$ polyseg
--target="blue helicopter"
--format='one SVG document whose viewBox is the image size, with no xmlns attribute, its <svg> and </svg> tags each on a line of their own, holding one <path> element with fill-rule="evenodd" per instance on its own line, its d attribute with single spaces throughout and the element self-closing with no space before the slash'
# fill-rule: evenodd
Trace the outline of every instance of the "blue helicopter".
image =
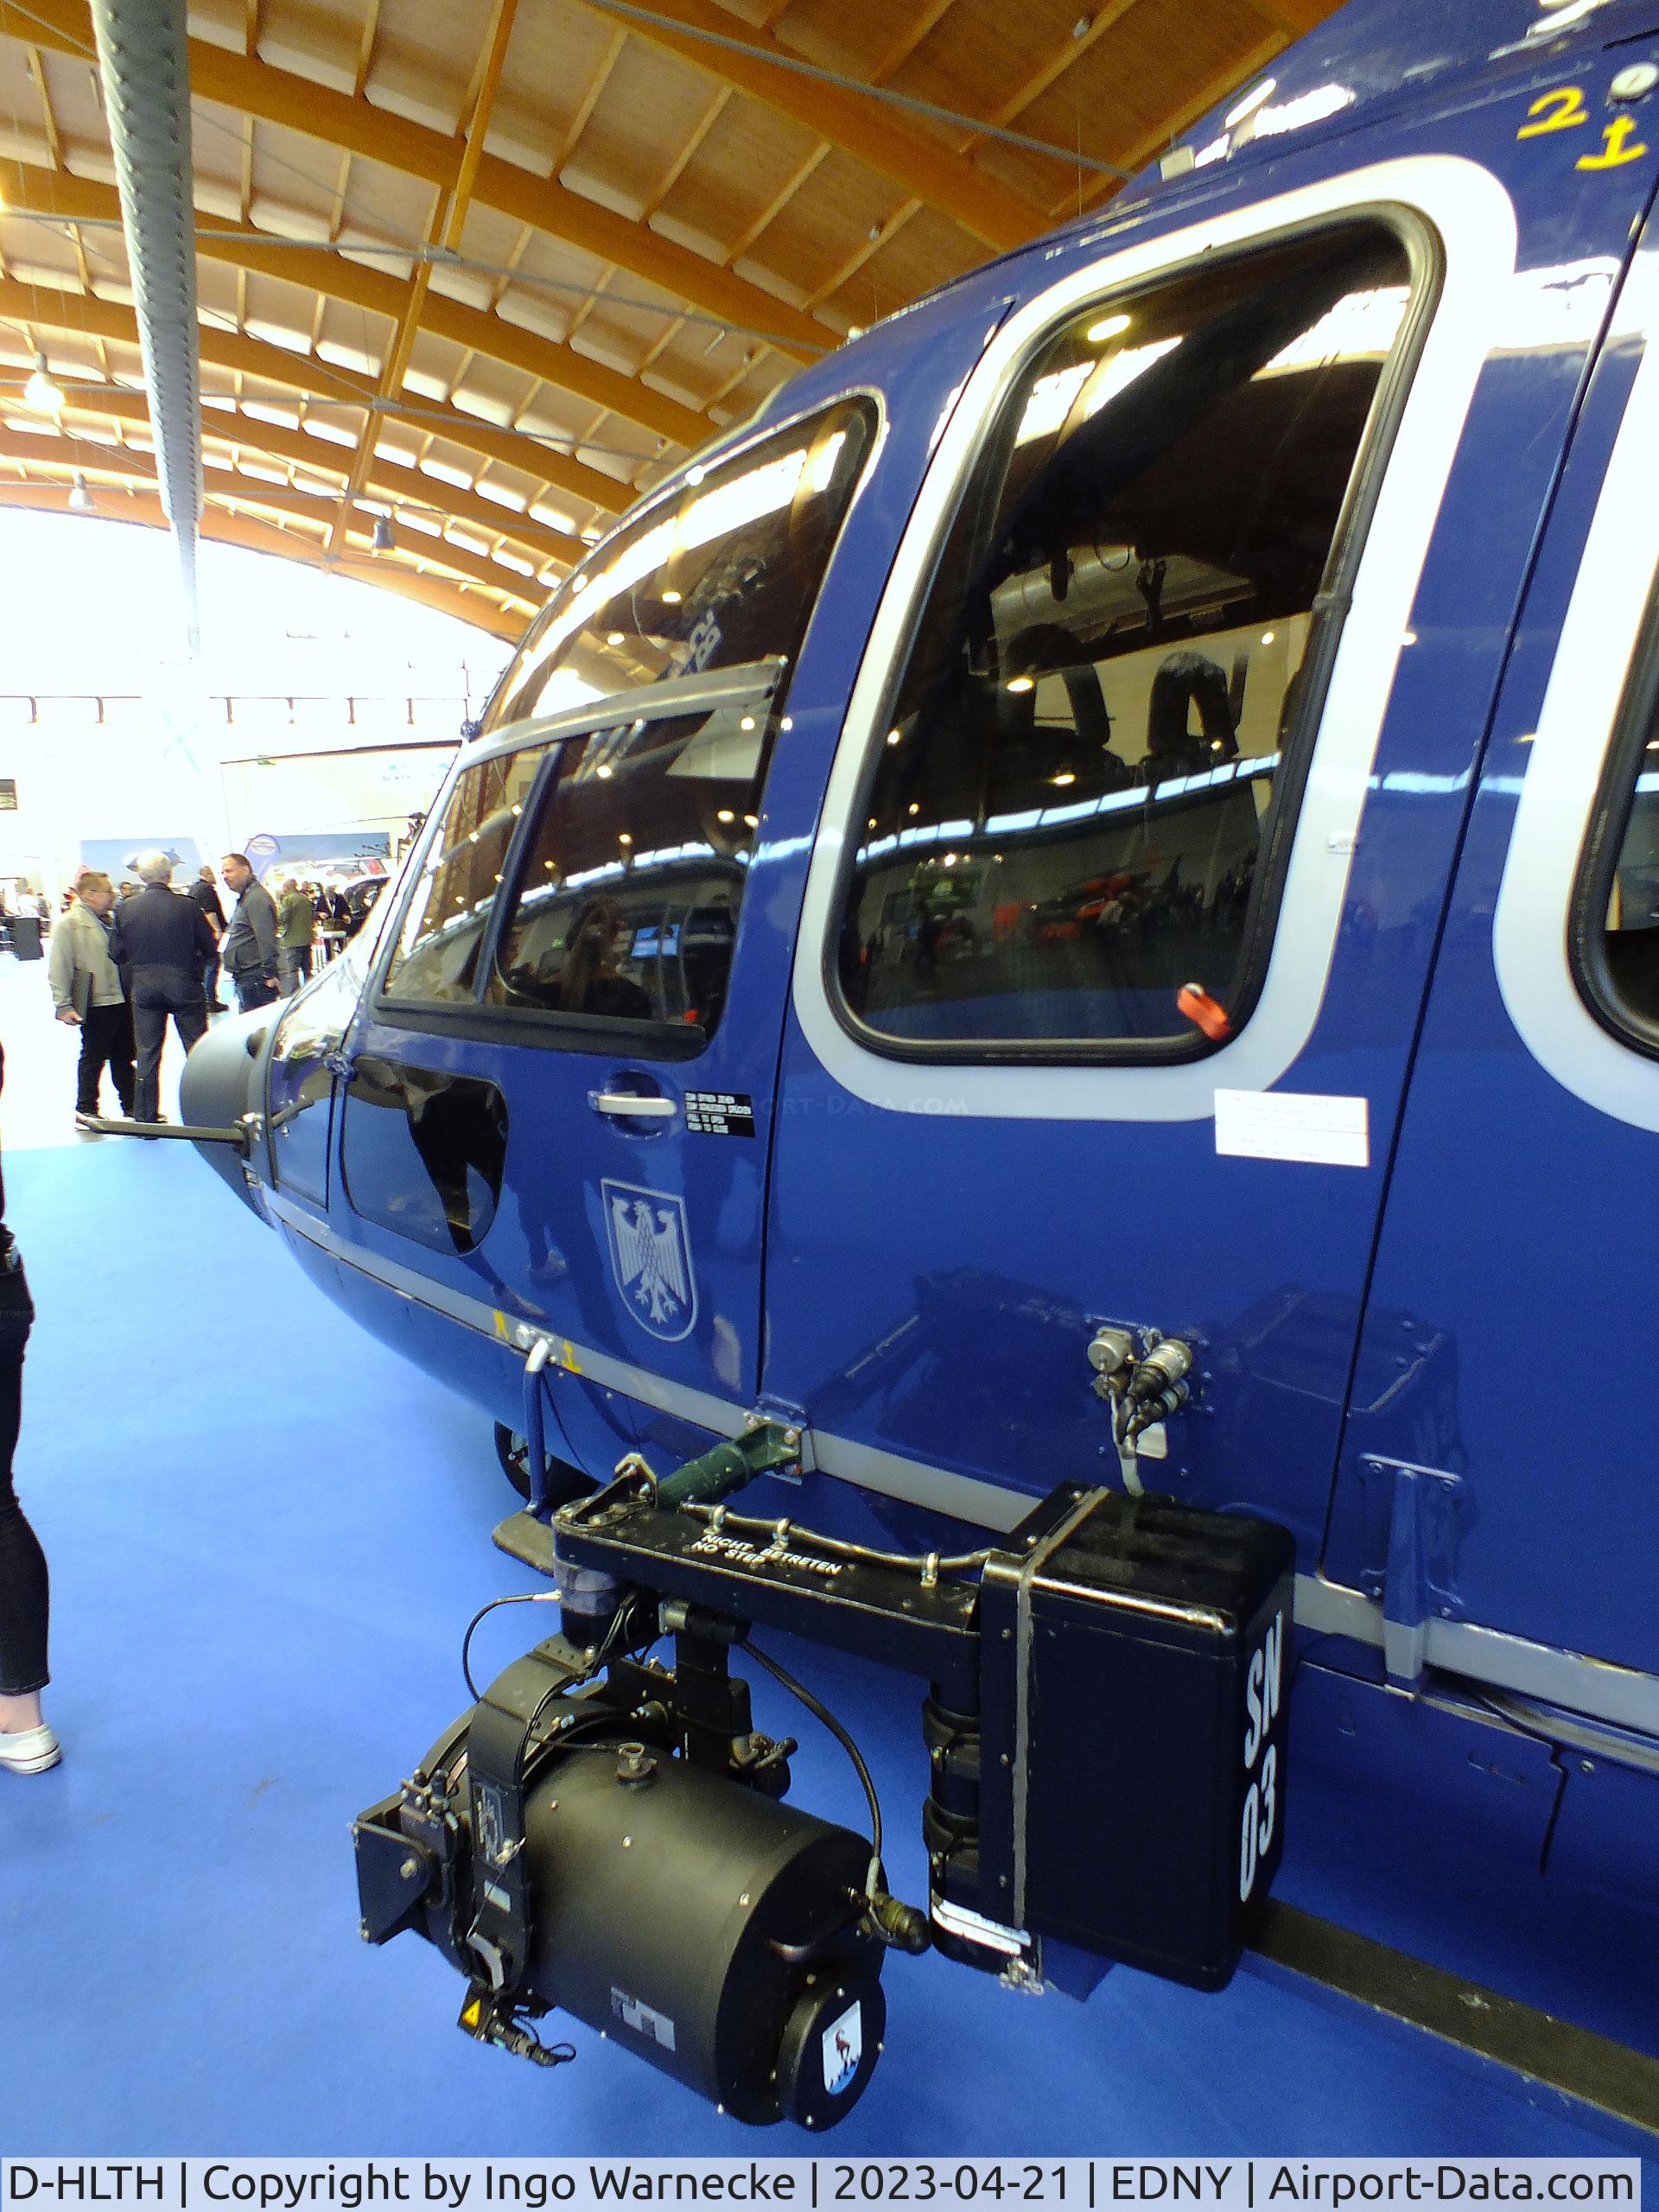
<svg viewBox="0 0 1659 2212">
<path fill-rule="evenodd" d="M 1355 0 L 1092 217 L 976 271 L 836 351 L 626 515 L 532 623 L 370 927 L 293 1001 L 214 1032 L 190 1058 L 183 1099 L 205 1153 L 348 1314 L 480 1406 L 526 1503 L 497 1538 L 561 1584 L 563 1631 L 508 1669 L 357 1832 L 365 1932 L 426 1934 L 467 1976 L 469 2031 L 536 2059 L 535 2018 L 562 2004 L 745 2119 L 832 2126 L 860 2094 L 880 2046 L 881 1954 L 929 1945 L 1016 1983 L 1082 1987 L 1113 1958 L 1217 1987 L 1247 1946 L 1293 1943 L 1271 1885 L 1294 1764 L 1389 1754 L 1455 1815 L 1471 1768 L 1509 1776 L 1496 1824 L 1545 1874 L 1659 1904 L 1659 1618 L 1650 1316 L 1627 1279 L 1659 1231 L 1659 10 L 1648 0 L 1475 0 L 1456 10 Z M 782 1804 L 789 1747 L 757 1736 L 730 1664 L 760 1624 L 874 1656 L 926 1681 L 928 1900 L 890 1896 L 878 1844 Z M 1659 2123 L 1651 2063 L 1630 2109 Z"/>
</svg>

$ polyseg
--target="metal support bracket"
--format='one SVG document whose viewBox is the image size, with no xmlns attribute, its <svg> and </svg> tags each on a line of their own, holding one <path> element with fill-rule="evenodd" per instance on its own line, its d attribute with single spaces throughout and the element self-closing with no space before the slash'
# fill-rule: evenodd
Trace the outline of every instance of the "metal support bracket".
<svg viewBox="0 0 1659 2212">
<path fill-rule="evenodd" d="M 1390 1682 L 1410 1690 L 1420 1686 L 1426 1669 L 1430 1618 L 1450 1617 L 1456 1608 L 1449 1573 L 1454 1560 L 1461 1478 L 1446 1471 L 1367 1454 L 1364 1464 L 1376 1482 L 1389 1486 L 1386 1563 L 1382 1578 L 1384 1667 Z"/>
</svg>

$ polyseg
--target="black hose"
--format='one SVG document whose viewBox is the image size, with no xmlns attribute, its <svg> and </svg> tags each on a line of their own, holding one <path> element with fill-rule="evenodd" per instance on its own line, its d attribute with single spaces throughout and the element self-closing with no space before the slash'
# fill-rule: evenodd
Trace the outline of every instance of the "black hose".
<svg viewBox="0 0 1659 2212">
<path fill-rule="evenodd" d="M 867 1765 L 850 1734 L 815 1696 L 781 1664 L 750 1642 L 743 1647 L 820 1721 L 844 1748 L 852 1762 L 868 1800 L 872 1829 L 872 1854 L 867 1881 L 867 1894 L 874 1898 L 881 1885 L 882 1824 L 878 1796 Z"/>
</svg>

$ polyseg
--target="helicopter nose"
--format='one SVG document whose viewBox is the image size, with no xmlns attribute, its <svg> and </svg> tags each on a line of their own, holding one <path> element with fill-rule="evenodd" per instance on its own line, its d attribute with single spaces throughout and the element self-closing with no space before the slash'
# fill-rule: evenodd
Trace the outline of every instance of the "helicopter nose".
<svg viewBox="0 0 1659 2212">
<path fill-rule="evenodd" d="M 245 1114 L 261 1109 L 264 1096 L 256 1095 L 256 1084 L 264 1063 L 264 1048 L 277 1009 L 265 1007 L 244 1015 L 223 1019 L 209 1029 L 189 1053 L 181 1077 L 180 1099 L 182 1121 L 199 1127 L 229 1128 L 238 1124 Z M 242 1155 L 227 1142 L 201 1142 L 196 1149 L 251 1210 L 257 1211 L 247 1187 Z"/>
</svg>

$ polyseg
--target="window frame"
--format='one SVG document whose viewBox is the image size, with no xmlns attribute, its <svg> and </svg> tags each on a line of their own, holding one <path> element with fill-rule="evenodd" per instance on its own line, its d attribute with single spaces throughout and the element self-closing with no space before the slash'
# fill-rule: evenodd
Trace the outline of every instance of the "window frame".
<svg viewBox="0 0 1659 2212">
<path fill-rule="evenodd" d="M 1528 732 L 1521 773 L 1488 761 L 1484 783 L 1516 798 L 1491 922 L 1491 953 L 1500 998 L 1521 1045 L 1548 1077 L 1592 1110 L 1632 1128 L 1659 1134 L 1658 1057 L 1631 1033 L 1623 1015 L 1610 1023 L 1579 980 L 1571 939 L 1593 841 L 1599 862 L 1609 813 L 1609 756 L 1624 754 L 1641 695 L 1649 621 L 1659 595 L 1659 530 L 1650 492 L 1659 441 L 1659 346 L 1643 345 L 1605 457 L 1567 450 L 1568 479 L 1581 464 L 1595 470 L 1589 523 L 1573 552 L 1572 578 L 1534 728 Z M 1615 327 L 1624 287 L 1642 283 L 1653 247 L 1642 241 L 1613 295 L 1608 327 Z"/>
<path fill-rule="evenodd" d="M 558 587 L 526 628 L 480 709 L 478 721 L 486 745 L 493 742 L 517 723 L 488 728 L 497 701 L 504 695 L 523 654 L 552 618 L 576 581 L 602 568 L 616 539 L 626 531 L 648 525 L 654 513 L 684 498 L 693 468 L 705 475 L 728 467 L 757 448 L 840 407 L 862 402 L 871 409 L 874 421 L 859 472 L 831 545 L 802 638 L 803 654 L 819 599 L 848 524 L 878 463 L 887 436 L 888 421 L 885 396 L 878 387 L 861 383 L 798 406 L 791 412 L 772 419 L 764 400 L 728 445 L 715 439 L 691 454 L 669 479 L 628 507 Z M 605 695 L 610 699 L 637 696 L 632 692 Z"/>
<path fill-rule="evenodd" d="M 1255 868 L 1241 939 L 1240 983 L 1230 1009 L 1230 1035 L 1216 1042 L 1196 1028 L 1165 1037 L 929 1040 L 898 1038 L 872 1027 L 847 1003 L 840 973 L 841 928 L 855 891 L 856 840 L 845 838 L 832 891 L 830 922 L 822 946 L 821 988 L 836 1021 L 852 1044 L 880 1060 L 925 1067 L 1181 1065 L 1212 1058 L 1245 1029 L 1261 999 L 1272 957 L 1306 784 L 1370 524 L 1402 416 L 1444 289 L 1446 262 L 1439 235 L 1424 213 L 1407 202 L 1360 201 L 1244 236 L 1221 250 L 1190 254 L 1068 300 L 1028 334 L 1001 372 L 997 389 L 980 411 L 975 459 L 956 480 L 906 616 L 903 651 L 895 656 L 865 755 L 849 819 L 861 822 L 882 759 L 875 731 L 885 728 L 909 665 L 957 520 L 984 485 L 983 455 L 1039 359 L 1065 327 L 1089 315 L 1130 303 L 1206 269 L 1230 266 L 1311 238 L 1371 226 L 1391 232 L 1406 254 L 1408 295 L 1398 336 L 1379 378 L 1312 606 L 1301 696 L 1281 746 L 1272 808 Z"/>
<path fill-rule="evenodd" d="M 1567 958 L 1571 978 L 1592 1018 L 1617 1042 L 1651 1061 L 1659 1061 L 1659 1015 L 1646 1020 L 1622 1003 L 1608 967 L 1605 944 L 1606 912 L 1635 802 L 1637 777 L 1647 745 L 1659 730 L 1659 576 L 1656 580 L 1634 645 L 1611 727 L 1592 808 L 1577 858 L 1567 925 Z M 1659 926 L 1651 934 L 1659 948 Z"/>
<path fill-rule="evenodd" d="M 1020 1122 L 1202 1122 L 1212 1119 L 1217 1085 L 1262 1091 L 1281 1081 L 1306 1049 L 1320 1018 L 1367 798 L 1422 575 L 1516 267 L 1518 223 L 1510 190 L 1491 169 L 1461 152 L 1431 150 L 1382 157 L 1361 167 L 1240 198 L 1136 212 L 1074 239 L 1037 248 L 1008 274 L 1024 280 L 943 430 L 897 547 L 849 699 L 812 854 L 791 979 L 791 1010 L 807 1050 L 830 1085 L 882 1112 Z M 831 894 L 844 843 L 855 834 L 855 796 L 867 745 L 885 728 L 879 710 L 891 662 L 905 652 L 936 535 L 1001 388 L 1003 369 L 1034 327 L 1051 327 L 1071 304 L 1309 221 L 1398 207 L 1424 223 L 1436 241 L 1445 270 L 1370 514 L 1354 583 L 1355 602 L 1330 675 L 1318 761 L 1298 814 L 1274 947 L 1253 1020 L 1212 1057 L 1179 1065 L 1051 1064 L 1038 1084 L 1027 1066 L 954 1062 L 948 1080 L 868 1049 L 835 1018 L 823 973 L 840 927 L 840 906 Z"/>
<path fill-rule="evenodd" d="M 683 1024 L 486 1004 L 482 994 L 495 969 L 501 937 L 521 891 L 544 797 L 563 743 L 621 723 L 669 720 L 692 709 L 763 704 L 768 722 L 763 743 L 764 785 L 792 669 L 781 655 L 586 701 L 558 713 L 502 726 L 459 755 L 432 810 L 427 830 L 409 865 L 409 878 L 376 956 L 368 993 L 372 1018 L 387 1028 L 610 1056 L 632 1045 L 631 1057 L 676 1062 L 698 1058 L 712 1041 L 709 1033 Z M 496 758 L 539 744 L 546 747 L 504 857 L 502 880 L 480 939 L 471 1000 L 423 1002 L 386 996 L 385 971 L 431 843 L 440 833 L 454 794 L 465 773 Z"/>
</svg>

